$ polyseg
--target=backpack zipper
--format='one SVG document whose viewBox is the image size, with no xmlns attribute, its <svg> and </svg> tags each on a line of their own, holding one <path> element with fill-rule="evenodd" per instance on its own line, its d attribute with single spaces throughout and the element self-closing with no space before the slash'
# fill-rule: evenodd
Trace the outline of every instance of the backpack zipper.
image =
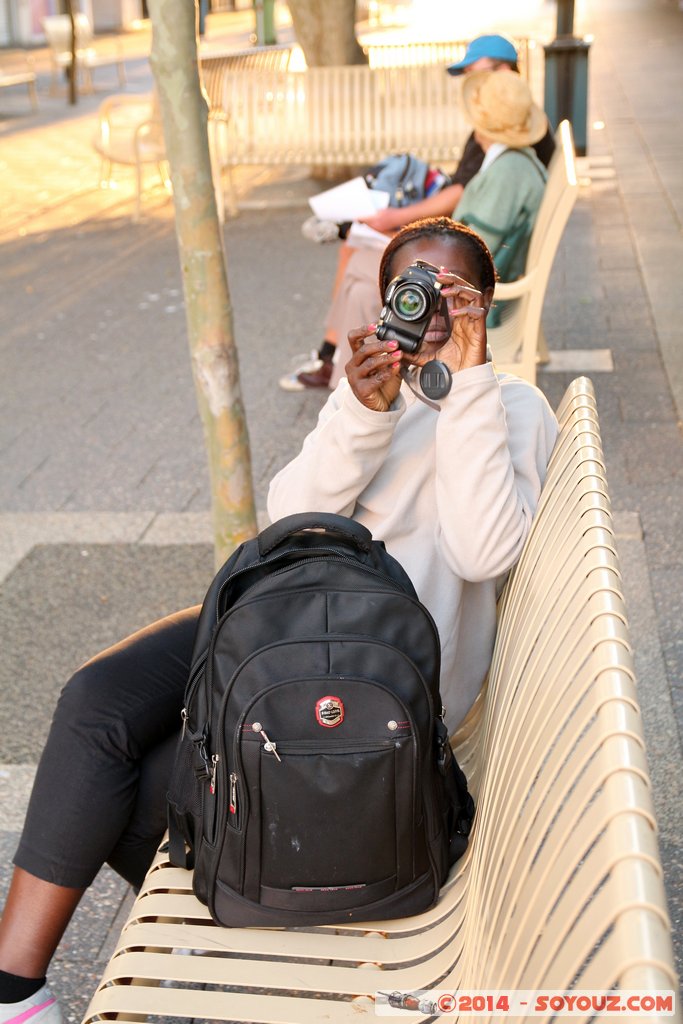
<svg viewBox="0 0 683 1024">
<path fill-rule="evenodd" d="M 254 722 L 251 727 L 253 732 L 262 736 L 264 740 L 264 749 L 266 752 L 273 753 L 277 761 L 281 763 L 281 758 L 278 753 L 276 747 L 276 743 L 270 740 L 263 728 L 260 722 Z"/>
<path fill-rule="evenodd" d="M 185 735 L 189 716 L 189 710 L 203 670 L 208 658 L 210 644 L 202 654 L 195 664 L 187 683 L 184 694 L 184 705 L 181 711 L 181 741 Z"/>
<path fill-rule="evenodd" d="M 211 766 L 209 770 L 210 783 L 209 787 L 211 795 L 215 795 L 216 789 L 216 775 L 218 764 L 220 760 L 220 754 L 214 753 L 211 757 Z"/>
<path fill-rule="evenodd" d="M 229 774 L 229 790 L 228 813 L 225 825 L 222 824 L 219 816 L 217 814 L 217 820 L 216 841 L 221 851 L 223 847 L 222 837 L 225 829 L 230 828 L 237 832 L 241 831 L 240 813 L 241 809 L 239 794 L 239 778 L 237 773 L 234 771 Z"/>
<path fill-rule="evenodd" d="M 357 740 L 339 741 L 333 744 L 326 744 L 322 745 L 320 741 L 314 740 L 289 740 L 278 742 L 278 748 L 284 755 L 300 753 L 314 753 L 318 752 L 326 754 L 367 753 L 385 750 L 398 745 L 401 740 L 412 739 L 413 735 L 412 730 L 399 738 L 378 739 L 374 740 L 370 738 Z"/>
</svg>

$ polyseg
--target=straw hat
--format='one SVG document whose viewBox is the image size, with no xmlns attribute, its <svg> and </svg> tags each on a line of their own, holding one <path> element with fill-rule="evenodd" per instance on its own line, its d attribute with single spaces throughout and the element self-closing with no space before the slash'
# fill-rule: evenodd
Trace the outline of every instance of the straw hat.
<svg viewBox="0 0 683 1024">
<path fill-rule="evenodd" d="M 467 118 L 475 129 L 489 139 L 516 148 L 533 145 L 545 135 L 548 125 L 546 114 L 534 103 L 527 83 L 518 73 L 507 69 L 498 69 L 472 72 L 463 79 L 462 100 Z"/>
</svg>

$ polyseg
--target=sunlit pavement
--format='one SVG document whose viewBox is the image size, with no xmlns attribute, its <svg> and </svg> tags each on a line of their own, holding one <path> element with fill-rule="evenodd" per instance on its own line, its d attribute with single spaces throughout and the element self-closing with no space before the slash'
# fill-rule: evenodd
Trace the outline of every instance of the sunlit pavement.
<svg viewBox="0 0 683 1024">
<path fill-rule="evenodd" d="M 133 181 L 127 169 L 116 170 L 114 189 L 99 188 L 100 163 L 90 144 L 98 103 L 119 88 L 112 67 L 95 71 L 96 92 L 68 108 L 63 87 L 50 97 L 48 55 L 41 49 L 33 54 L 39 77 L 39 112 L 32 114 L 25 90 L 0 90 L 0 184 L 4 201 L 0 235 L 2 405 L 0 411 L 0 619 L 4 650 L 0 665 L 0 803 L 4 865 L 12 854 L 34 766 L 60 686 L 78 662 L 155 616 L 200 599 L 212 567 L 203 444 L 191 380 L 171 201 L 150 170 L 141 223 L 133 224 Z M 545 332 L 554 351 L 586 350 L 586 366 L 538 377 L 554 405 L 570 380 L 587 367 L 591 351 L 610 348 L 615 371 L 590 373 L 596 389 L 636 660 L 674 934 L 683 935 L 681 729 L 683 722 L 682 558 L 683 486 L 680 422 L 683 405 L 682 289 L 683 241 L 682 15 L 675 0 L 589 0 L 576 4 L 576 31 L 592 34 L 588 157 L 581 162 L 582 189 L 554 267 L 544 311 Z M 276 379 L 302 353 L 319 344 L 337 247 L 306 242 L 300 234 L 308 194 L 316 188 L 302 169 L 241 168 L 236 179 L 244 210 L 224 227 L 244 395 L 250 426 L 257 504 L 262 513 L 267 479 L 299 447 L 325 396 L 284 394 Z M 70 929 L 51 974 L 72 1020 L 79 1019 L 119 925 L 126 888 L 106 870 Z M 364 34 L 422 36 L 437 23 L 444 38 L 498 28 L 548 41 L 554 35 L 554 3 L 487 4 L 485 24 L 473 4 L 448 24 L 442 3 L 425 3 L 411 27 L 364 25 Z M 150 89 L 149 25 L 123 36 L 129 93 Z M 205 47 L 247 45 L 254 25 L 249 11 L 209 17 Z"/>
</svg>

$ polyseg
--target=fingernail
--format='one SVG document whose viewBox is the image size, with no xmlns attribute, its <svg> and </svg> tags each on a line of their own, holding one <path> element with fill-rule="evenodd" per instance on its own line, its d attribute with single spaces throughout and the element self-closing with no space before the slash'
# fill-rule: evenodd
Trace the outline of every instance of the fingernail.
<svg viewBox="0 0 683 1024">
<path fill-rule="evenodd" d="M 392 351 L 397 349 L 398 347 L 398 342 L 396 341 L 391 341 L 387 343 L 387 348 Z"/>
<path fill-rule="evenodd" d="M 373 332 L 376 330 L 377 326 L 377 324 L 369 324 L 368 326 L 368 330 L 372 332 Z"/>
</svg>

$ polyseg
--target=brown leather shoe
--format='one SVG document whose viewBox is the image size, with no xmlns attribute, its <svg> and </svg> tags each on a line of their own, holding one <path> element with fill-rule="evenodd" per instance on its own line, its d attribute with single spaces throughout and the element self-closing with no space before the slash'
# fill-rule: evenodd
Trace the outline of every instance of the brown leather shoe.
<svg viewBox="0 0 683 1024">
<path fill-rule="evenodd" d="M 333 367 L 331 362 L 321 361 L 319 369 L 309 372 L 302 372 L 298 374 L 296 379 L 305 388 L 325 388 L 329 387 Z"/>
</svg>

